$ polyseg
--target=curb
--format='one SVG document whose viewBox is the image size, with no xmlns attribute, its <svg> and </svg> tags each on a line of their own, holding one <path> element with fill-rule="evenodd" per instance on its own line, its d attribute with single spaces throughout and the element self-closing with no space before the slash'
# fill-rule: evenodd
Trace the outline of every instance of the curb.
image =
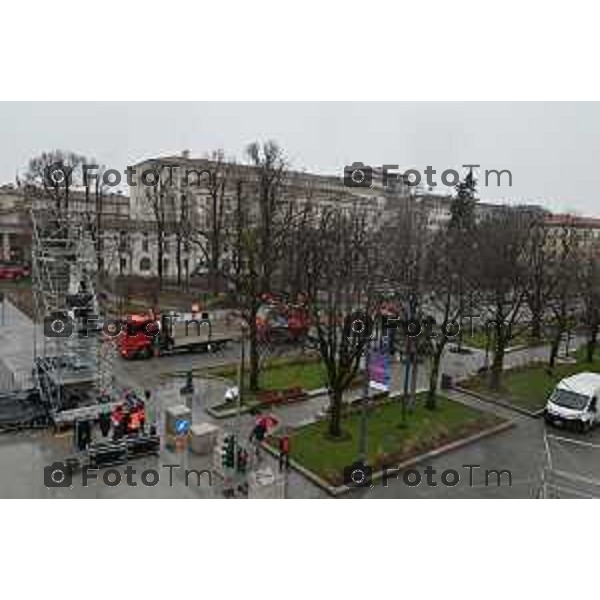
<svg viewBox="0 0 600 600">
<path fill-rule="evenodd" d="M 215 410 L 214 407 L 208 407 L 204 409 L 211 417 L 218 419 L 222 419 L 234 417 L 238 414 L 237 406 L 232 408 L 220 411 Z M 320 395 L 320 393 L 313 393 L 320 390 L 309 391 L 303 390 L 305 395 L 299 399 L 296 399 L 289 402 L 273 405 L 279 407 L 292 405 L 300 402 L 304 402 L 312 399 Z M 245 405 L 240 408 L 239 414 L 244 414 L 251 412 L 255 409 L 261 409 L 264 407 L 259 401 L 251 405 Z"/>
<path fill-rule="evenodd" d="M 226 410 L 221 411 L 217 411 L 212 407 L 208 407 L 204 409 L 209 415 L 216 419 L 223 419 L 227 418 L 234 417 L 238 414 L 237 408 L 233 408 Z M 243 405 L 245 406 L 240 407 L 239 414 L 245 414 L 250 412 L 256 408 L 256 406 Z"/>
<path fill-rule="evenodd" d="M 462 387 L 454 384 L 451 389 L 457 392 L 474 397 L 482 401 L 505 408 L 532 418 L 539 418 L 545 413 L 543 408 L 536 411 L 532 411 L 505 401 L 496 399 Z"/>
<path fill-rule="evenodd" d="M 515 426 L 514 420 L 504 420 L 504 422 L 490 427 L 470 436 L 459 439 L 406 460 L 396 465 L 394 467 L 401 470 L 419 463 L 462 447 L 504 431 Z M 293 459 L 290 459 L 289 463 L 291 468 L 297 471 L 309 480 L 334 497 L 338 497 L 346 494 L 358 488 L 349 488 L 344 485 L 338 486 L 334 486 Z M 263 442 L 261 447 L 274 457 L 278 457 L 279 454 L 277 450 Z M 386 471 L 382 470 L 372 474 L 372 482 L 379 481 L 383 476 Z"/>
</svg>

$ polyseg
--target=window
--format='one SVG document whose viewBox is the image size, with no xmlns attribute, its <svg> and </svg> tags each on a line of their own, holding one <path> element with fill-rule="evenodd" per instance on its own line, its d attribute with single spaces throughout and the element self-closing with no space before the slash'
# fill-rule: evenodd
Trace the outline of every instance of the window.
<svg viewBox="0 0 600 600">
<path fill-rule="evenodd" d="M 146 272 L 151 270 L 151 262 L 149 258 L 145 257 L 140 260 L 139 266 L 139 270 L 143 272 Z"/>
<path fill-rule="evenodd" d="M 125 258 L 120 258 L 120 261 L 119 270 L 121 274 L 126 270 L 127 266 L 127 259 Z"/>
<path fill-rule="evenodd" d="M 148 252 L 149 250 L 149 245 L 148 234 L 144 233 L 146 234 L 143 234 L 142 243 L 142 251 L 144 252 Z"/>
<path fill-rule="evenodd" d="M 169 263 L 168 259 L 164 259 L 163 262 L 163 274 L 166 275 L 168 274 L 169 270 Z"/>
</svg>

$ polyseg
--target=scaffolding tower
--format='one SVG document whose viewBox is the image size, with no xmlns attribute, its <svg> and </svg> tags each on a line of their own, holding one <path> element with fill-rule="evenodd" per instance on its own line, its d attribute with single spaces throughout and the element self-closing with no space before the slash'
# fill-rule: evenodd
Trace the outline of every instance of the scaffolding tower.
<svg viewBox="0 0 600 600">
<path fill-rule="evenodd" d="M 99 317 L 97 257 L 99 231 L 94 231 L 93 211 L 85 204 L 41 194 L 32 196 L 31 205 L 32 235 L 32 286 L 35 318 L 34 337 L 34 380 L 43 401 L 55 421 L 66 416 L 66 411 L 91 409 L 98 404 L 98 400 L 112 401 L 114 381 L 113 369 L 114 353 L 114 340 L 102 334 Z"/>
</svg>

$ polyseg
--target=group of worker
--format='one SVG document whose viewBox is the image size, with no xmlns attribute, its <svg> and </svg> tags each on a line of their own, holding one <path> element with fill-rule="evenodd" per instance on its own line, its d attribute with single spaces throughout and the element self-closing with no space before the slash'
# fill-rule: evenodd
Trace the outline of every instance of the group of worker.
<svg viewBox="0 0 600 600">
<path fill-rule="evenodd" d="M 100 416 L 100 426 L 103 437 L 107 437 L 112 427 L 113 435 L 113 439 L 116 440 L 128 435 L 137 435 L 145 433 L 146 423 L 146 402 L 150 397 L 150 391 L 145 391 L 145 400 L 140 397 L 135 392 L 131 391 L 126 393 L 124 402 L 116 405 L 110 414 L 107 412 Z"/>
<path fill-rule="evenodd" d="M 146 404 L 150 401 L 151 393 L 147 389 L 144 393 L 145 399 L 140 398 L 134 391 L 126 391 L 123 402 L 114 406 L 111 412 L 108 406 L 99 414 L 99 427 L 103 439 L 108 438 L 112 429 L 112 440 L 118 440 L 126 436 L 146 434 Z M 93 440 L 93 422 L 87 419 L 75 422 L 75 445 L 81 451 L 86 450 Z M 156 432 L 155 425 L 150 425 L 150 435 Z M 107 398 L 102 399 L 107 402 Z"/>
</svg>

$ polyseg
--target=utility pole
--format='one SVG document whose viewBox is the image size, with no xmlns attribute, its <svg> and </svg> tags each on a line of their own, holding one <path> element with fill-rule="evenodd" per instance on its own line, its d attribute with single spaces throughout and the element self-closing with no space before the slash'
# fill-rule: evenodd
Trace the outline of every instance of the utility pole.
<svg viewBox="0 0 600 600">
<path fill-rule="evenodd" d="M 235 430 L 239 435 L 239 430 L 241 411 L 244 376 L 245 350 L 245 340 L 246 328 L 243 324 L 241 328 L 240 351 L 240 356 L 238 368 L 238 388 L 236 412 L 235 423 Z"/>
<path fill-rule="evenodd" d="M 365 373 L 363 395 L 361 406 L 361 414 L 359 436 L 359 461 L 366 462 L 367 454 L 367 407 L 369 399 L 370 387 L 370 377 L 369 368 L 370 352 L 371 338 L 369 337 L 364 348 L 365 366 Z"/>
<path fill-rule="evenodd" d="M 408 311 L 407 309 L 408 319 L 406 325 L 406 334 L 407 338 L 406 342 L 405 363 L 405 370 L 403 391 L 402 398 L 402 423 L 406 424 L 406 418 L 407 400 L 409 391 L 410 375 L 412 356 L 412 341 L 410 335 L 409 327 L 414 317 L 416 298 L 415 294 L 410 294 L 407 305 L 408 305 Z"/>
</svg>

